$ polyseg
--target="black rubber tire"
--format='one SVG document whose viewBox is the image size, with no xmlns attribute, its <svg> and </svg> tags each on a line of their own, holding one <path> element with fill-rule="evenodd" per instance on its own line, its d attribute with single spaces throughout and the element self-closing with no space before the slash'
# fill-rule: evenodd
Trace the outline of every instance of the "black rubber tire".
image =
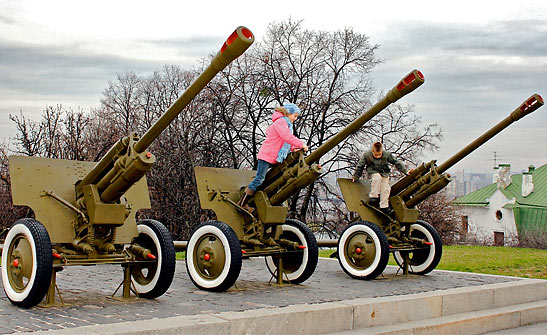
<svg viewBox="0 0 547 335">
<path fill-rule="evenodd" d="M 415 224 L 410 225 L 410 236 L 427 240 L 429 242 L 434 243 L 429 248 L 429 250 L 419 250 L 411 252 L 409 256 L 409 273 L 420 275 L 424 275 L 434 270 L 440 261 L 442 254 L 442 242 L 440 236 L 433 226 L 426 222 L 419 219 Z M 394 258 L 397 264 L 402 268 L 404 259 L 402 252 L 394 252 Z"/>
<path fill-rule="evenodd" d="M 139 297 L 150 299 L 156 298 L 162 295 L 167 291 L 171 284 L 174 276 L 176 263 L 176 254 L 171 234 L 163 224 L 155 220 L 147 219 L 138 222 L 137 227 L 139 234 L 134 241 L 143 247 L 149 249 L 156 258 L 156 262 L 152 263 L 139 263 L 131 265 L 131 275 Z M 146 274 L 141 270 L 147 269 Z M 142 268 L 139 264 L 143 264 Z"/>
<path fill-rule="evenodd" d="M 1 271 L 4 290 L 11 303 L 19 307 L 28 308 L 35 306 L 43 300 L 47 293 L 51 280 L 53 263 L 51 242 L 47 230 L 41 223 L 34 219 L 30 218 L 24 218 L 16 221 L 10 229 L 5 239 L 2 255 L 2 262 Z M 28 281 L 24 284 L 21 278 L 22 287 L 15 287 L 13 272 L 13 262 L 15 259 L 12 252 L 17 252 L 17 248 L 24 248 L 32 254 L 32 259 L 17 259 L 22 272 L 25 267 L 26 269 Z M 28 242 L 23 242 L 26 246 L 20 243 L 23 239 Z M 29 260 L 31 268 L 28 268 Z"/>
<path fill-rule="evenodd" d="M 315 271 L 318 261 L 318 247 L 316 239 L 313 233 L 309 227 L 300 221 L 292 219 L 287 219 L 284 225 L 282 225 L 283 232 L 281 237 L 298 243 L 306 247 L 302 252 L 294 253 L 289 253 L 279 256 L 267 256 L 265 259 L 267 267 L 273 276 L 277 271 L 277 262 L 275 262 L 274 257 L 283 257 L 284 281 L 294 284 L 298 284 L 307 280 Z"/>
<path fill-rule="evenodd" d="M 240 273 L 242 264 L 242 251 L 239 239 L 231 227 L 224 223 L 219 221 L 207 221 L 196 227 L 192 233 L 188 242 L 186 257 L 186 266 L 188 274 L 195 286 L 203 290 L 217 292 L 221 292 L 225 291 L 234 285 Z M 220 242 L 223 250 L 218 250 L 214 253 L 209 252 L 211 259 L 211 265 L 216 259 L 221 266 L 221 273 L 211 275 L 206 267 L 197 265 L 199 264 L 203 265 L 203 261 L 199 262 L 204 255 L 198 255 L 198 253 L 207 252 L 203 250 L 196 250 L 201 246 L 204 241 L 214 244 Z"/>
<path fill-rule="evenodd" d="M 342 233 L 338 242 L 337 252 L 340 265 L 346 274 L 353 278 L 368 280 L 374 279 L 380 275 L 386 268 L 389 258 L 389 245 L 387 237 L 381 228 L 375 224 L 367 221 L 358 221 L 348 226 Z M 366 242 L 362 244 L 362 239 Z M 357 251 L 359 247 L 361 251 Z"/>
</svg>

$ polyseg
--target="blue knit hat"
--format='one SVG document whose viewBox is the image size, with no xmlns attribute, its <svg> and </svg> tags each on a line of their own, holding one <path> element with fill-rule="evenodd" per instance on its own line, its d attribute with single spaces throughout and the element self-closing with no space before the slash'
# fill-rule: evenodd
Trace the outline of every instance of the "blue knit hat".
<svg viewBox="0 0 547 335">
<path fill-rule="evenodd" d="M 284 106 L 288 113 L 291 114 L 300 114 L 300 108 L 296 105 L 292 103 L 285 103 Z"/>
</svg>

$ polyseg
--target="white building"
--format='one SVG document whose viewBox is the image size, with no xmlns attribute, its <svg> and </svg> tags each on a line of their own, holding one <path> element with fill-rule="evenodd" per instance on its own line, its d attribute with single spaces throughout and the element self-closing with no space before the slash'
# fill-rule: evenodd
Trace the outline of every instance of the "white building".
<svg viewBox="0 0 547 335">
<path fill-rule="evenodd" d="M 453 201 L 453 204 L 463 207 L 465 215 L 462 219 L 462 233 L 469 235 L 481 241 L 497 245 L 510 245 L 515 243 L 526 234 L 545 234 L 547 229 L 547 164 L 537 169 L 530 165 L 529 171 L 522 174 L 510 175 L 510 165 L 500 164 L 498 171 L 494 176 L 494 183 Z"/>
</svg>

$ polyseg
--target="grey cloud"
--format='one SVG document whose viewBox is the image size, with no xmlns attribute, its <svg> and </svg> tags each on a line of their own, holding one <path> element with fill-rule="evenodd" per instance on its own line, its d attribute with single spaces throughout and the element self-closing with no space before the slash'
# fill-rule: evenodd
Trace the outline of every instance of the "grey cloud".
<svg viewBox="0 0 547 335">
<path fill-rule="evenodd" d="M 421 68 L 430 81 L 438 84 L 436 89 L 445 93 L 464 92 L 471 94 L 478 94 L 495 91 L 502 92 L 510 90 L 515 92 L 526 91 L 531 93 L 547 86 L 547 66 L 545 58 L 547 54 L 547 45 L 544 41 L 547 34 L 547 24 L 534 21 L 510 21 L 506 22 L 482 26 L 455 26 L 444 24 L 415 24 L 410 26 L 395 38 L 388 35 L 380 47 L 379 54 L 387 61 L 380 67 L 389 72 L 394 72 L 407 64 Z"/>
<path fill-rule="evenodd" d="M 438 158 L 442 161 L 504 118 L 533 93 L 547 97 L 547 45 L 544 40 L 547 35 L 547 24 L 539 21 L 508 21 L 479 25 L 458 25 L 423 23 L 408 24 L 404 30 L 398 29 L 397 33 L 383 35 L 378 41 L 380 48 L 377 54 L 386 61 L 373 71 L 376 86 L 386 90 L 411 69 L 418 68 L 425 74 L 426 83 L 400 103 L 413 102 L 418 113 L 425 123 L 437 122 L 443 129 L 444 139 L 438 152 L 428 155 L 427 159 Z M 488 160 L 492 151 L 497 151 L 506 156 L 508 163 L 529 162 L 547 155 L 544 148 L 522 145 L 526 143 L 540 143 L 547 119 L 547 113 L 541 110 L 516 123 L 478 150 L 482 155 L 474 154 L 460 163 L 457 168 L 462 168 L 488 171 L 491 164 Z"/>
<path fill-rule="evenodd" d="M 100 82 L 104 85 L 117 72 L 122 72 L 126 70 L 141 71 L 149 70 L 159 65 L 152 62 L 145 62 L 107 55 L 96 55 L 90 54 L 77 45 L 69 45 L 61 47 L 43 47 L 4 42 L 0 44 L 0 52 L 3 56 L 0 60 L 0 87 L 12 90 L 31 90 L 36 93 L 51 93 L 61 90 L 66 93 L 81 93 L 82 90 L 86 90 Z"/>
<path fill-rule="evenodd" d="M 197 36 L 198 37 L 186 38 L 176 38 L 152 40 L 140 40 L 139 42 L 165 48 L 169 48 L 177 50 L 181 55 L 183 51 L 185 56 L 196 57 L 202 57 L 210 53 L 216 52 L 218 50 L 212 50 L 210 46 L 218 46 L 219 51 L 225 38 L 224 37 L 216 36 L 203 37 Z"/>
<path fill-rule="evenodd" d="M 8 15 L 3 14 L 5 13 L 0 13 L 0 22 L 8 24 L 13 24 L 14 22 L 14 18 Z"/>
<path fill-rule="evenodd" d="M 138 74 L 145 75 L 157 70 L 161 70 L 165 63 L 151 59 L 134 59 L 111 54 L 92 53 L 86 50 L 86 45 L 81 43 L 68 44 L 61 46 L 40 46 L 0 40 L 0 124 L 1 136 L 13 135 L 14 130 L 8 119 L 8 115 L 17 113 L 22 109 L 25 114 L 38 117 L 46 105 L 53 105 L 60 104 L 87 108 L 99 106 L 101 94 L 106 87 L 108 81 L 115 80 L 117 73 L 132 71 Z M 181 50 L 186 57 L 190 54 L 199 53 L 202 57 L 212 50 L 207 39 L 197 39 L 181 40 L 148 41 L 141 43 L 159 44 L 170 45 Z M 195 64 L 177 64 L 190 67 Z"/>
<path fill-rule="evenodd" d="M 406 29 L 402 30 L 396 40 L 404 40 L 408 45 L 412 45 L 418 48 L 439 49 L 449 51 L 466 52 L 474 54 L 481 54 L 486 52 L 507 55 L 544 56 L 547 52 L 547 45 L 545 41 L 547 34 L 547 24 L 539 20 L 517 20 L 499 22 L 487 25 L 456 25 L 431 23 L 427 24 L 421 23 L 408 24 Z"/>
<path fill-rule="evenodd" d="M 3 0 L 0 4 L 0 23 L 10 24 L 10 25 L 14 23 L 15 21 L 15 17 L 17 14 L 20 3 L 16 0 Z"/>
</svg>

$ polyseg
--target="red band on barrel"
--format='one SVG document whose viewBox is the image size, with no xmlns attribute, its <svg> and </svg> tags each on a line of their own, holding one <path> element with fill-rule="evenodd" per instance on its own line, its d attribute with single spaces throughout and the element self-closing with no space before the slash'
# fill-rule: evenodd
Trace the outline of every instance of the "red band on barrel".
<svg viewBox="0 0 547 335">
<path fill-rule="evenodd" d="M 407 85 L 408 85 L 416 79 L 416 75 L 413 73 L 410 74 L 406 77 L 403 79 L 403 82 Z"/>
<path fill-rule="evenodd" d="M 253 36 L 251 32 L 251 31 L 246 28 L 243 28 L 241 31 L 243 35 L 244 36 L 249 39 L 251 39 Z"/>
</svg>

